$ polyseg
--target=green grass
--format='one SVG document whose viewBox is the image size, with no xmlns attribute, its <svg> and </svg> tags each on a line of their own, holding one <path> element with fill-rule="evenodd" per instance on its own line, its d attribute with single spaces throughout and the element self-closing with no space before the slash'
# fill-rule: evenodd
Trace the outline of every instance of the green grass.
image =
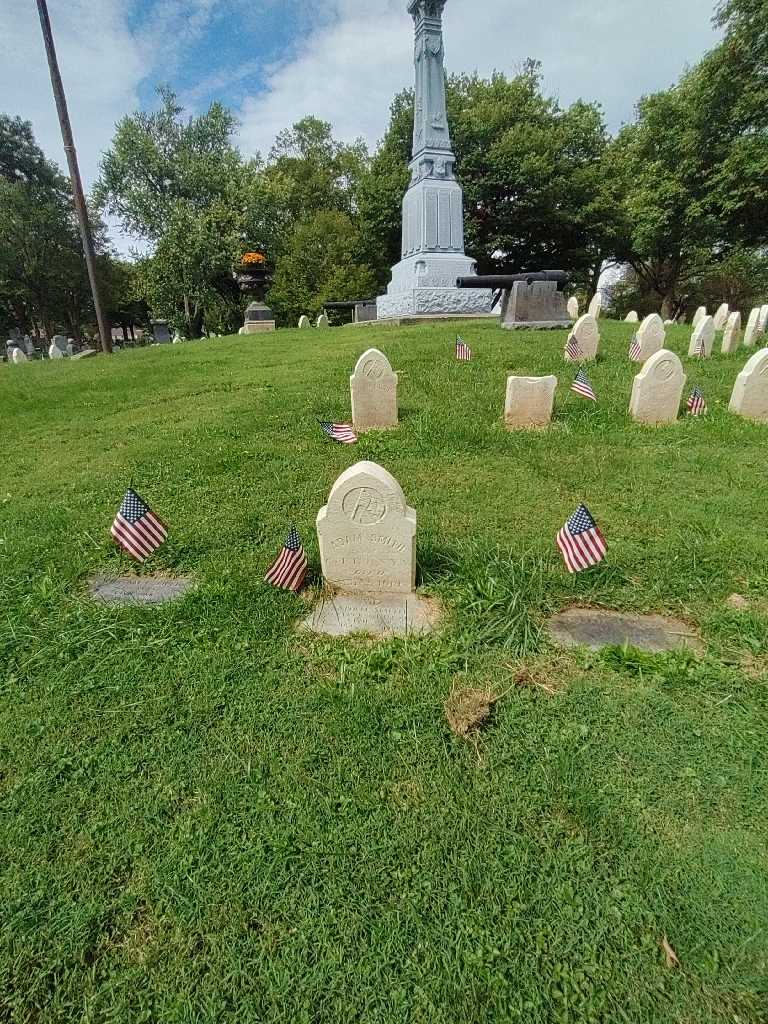
<svg viewBox="0 0 768 1024">
<path fill-rule="evenodd" d="M 122 353 L 109 360 L 0 367 L 0 405 L 4 427 L 0 511 L 0 1022 L 380 1024 L 589 1024 L 762 1024 L 768 1016 L 768 473 L 768 430 L 727 414 L 728 397 L 747 353 L 684 365 L 704 390 L 711 415 L 657 430 L 635 426 L 626 417 L 633 371 L 626 359 L 629 325 L 603 323 L 603 357 L 589 372 L 601 402 L 596 407 L 567 392 L 572 372 L 561 361 L 565 334 L 507 334 L 490 325 L 460 325 L 477 358 L 471 365 L 453 361 L 454 325 L 301 332 Z M 317 580 L 319 562 L 313 521 L 338 473 L 365 457 L 391 470 L 418 512 L 419 581 L 446 605 L 446 628 L 434 637 L 372 643 L 307 637 L 292 629 L 305 603 L 261 583 L 291 521 L 301 529 Z M 198 590 L 161 610 L 104 608 L 83 596 L 89 573 L 122 568 L 107 531 L 129 479 L 171 525 L 171 538 L 147 569 L 195 574 Z M 701 630 L 707 656 L 551 652 L 540 627 L 547 612 L 578 602 L 679 615 Z M 400 374 L 401 428 L 346 448 L 324 440 L 315 418 L 348 418 L 348 375 L 364 346 L 382 346 Z M 501 426 L 505 376 L 512 372 L 560 376 L 554 425 L 545 433 L 507 433 Z M 586 500 L 610 541 L 609 560 L 589 574 L 568 578 L 553 547 L 555 533 L 580 500 Z M 442 703 L 459 686 L 487 686 L 504 695 L 476 748 L 451 736 Z M 734 590 L 750 598 L 750 612 L 729 612 L 724 600 Z M 555 693 L 513 684 L 522 666 Z M 667 969 L 659 944 L 666 933 L 682 969 Z M 675 327 L 668 341 L 682 355 L 690 332 Z"/>
</svg>

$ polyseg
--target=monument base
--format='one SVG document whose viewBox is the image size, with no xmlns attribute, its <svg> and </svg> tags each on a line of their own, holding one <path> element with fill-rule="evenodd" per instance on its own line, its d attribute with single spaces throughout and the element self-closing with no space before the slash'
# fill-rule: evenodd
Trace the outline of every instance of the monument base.
<svg viewBox="0 0 768 1024">
<path fill-rule="evenodd" d="M 454 286 L 458 277 L 475 275 L 476 265 L 474 261 L 460 252 L 447 253 L 419 253 L 406 257 L 392 269 L 392 279 L 386 295 L 377 298 L 377 319 L 399 319 L 415 316 L 470 314 L 491 316 L 495 315 L 491 308 L 493 299 L 493 291 L 482 289 L 459 289 Z"/>
<path fill-rule="evenodd" d="M 356 634 L 365 634 L 384 637 L 427 633 L 434 629 L 440 617 L 439 607 L 435 601 L 414 594 L 406 595 L 356 594 L 337 594 L 323 597 L 311 613 L 301 624 L 301 629 L 332 636 L 348 636 Z"/>
<path fill-rule="evenodd" d="M 276 321 L 257 321 L 255 322 L 246 323 L 240 333 L 247 335 L 259 333 L 271 332 L 276 330 Z"/>
<path fill-rule="evenodd" d="M 517 281 L 511 290 L 505 292 L 501 312 L 501 326 L 506 330 L 524 329 L 541 330 L 570 328 L 572 322 L 567 309 L 567 304 L 564 292 L 559 291 L 555 282 L 536 282 L 529 284 Z"/>
</svg>

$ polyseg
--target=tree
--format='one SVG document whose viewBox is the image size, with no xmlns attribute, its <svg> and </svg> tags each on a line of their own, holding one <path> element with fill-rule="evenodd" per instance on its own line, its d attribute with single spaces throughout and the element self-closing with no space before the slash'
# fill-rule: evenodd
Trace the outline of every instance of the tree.
<svg viewBox="0 0 768 1024">
<path fill-rule="evenodd" d="M 302 314 L 319 315 L 326 301 L 346 301 L 369 298 L 376 294 L 376 280 L 373 271 L 361 260 L 361 237 L 351 218 L 338 210 L 321 210 L 295 227 L 277 268 L 267 300 L 283 324 L 294 325 Z"/>
<path fill-rule="evenodd" d="M 13 118 L 5 114 L 0 114 L 0 178 L 15 184 L 21 184 L 46 191 L 61 191 L 62 195 L 67 195 L 67 183 L 54 163 L 47 159 L 35 141 L 31 123 L 18 117 Z"/>
</svg>

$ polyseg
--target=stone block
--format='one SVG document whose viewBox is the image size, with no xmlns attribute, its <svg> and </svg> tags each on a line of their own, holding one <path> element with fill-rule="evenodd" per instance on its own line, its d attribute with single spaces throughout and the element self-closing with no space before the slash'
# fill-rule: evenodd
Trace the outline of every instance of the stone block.
<svg viewBox="0 0 768 1024">
<path fill-rule="evenodd" d="M 759 333 L 759 329 L 760 307 L 752 308 L 747 324 L 744 336 L 743 343 L 744 347 L 753 347 L 756 343 Z"/>
<path fill-rule="evenodd" d="M 274 320 L 268 321 L 264 320 L 245 323 L 240 333 L 246 335 L 261 333 L 275 332 L 276 328 L 276 323 Z"/>
<path fill-rule="evenodd" d="M 692 327 L 695 329 L 699 324 L 707 315 L 707 308 L 704 306 L 699 306 L 695 312 L 692 321 Z"/>
<path fill-rule="evenodd" d="M 299 320 L 298 325 L 298 329 L 306 329 L 311 328 L 311 322 L 308 316 L 302 315 Z"/>
<path fill-rule="evenodd" d="M 567 311 L 570 318 L 574 321 L 578 319 L 579 315 L 579 302 L 577 296 L 571 296 L 567 302 Z"/>
<path fill-rule="evenodd" d="M 556 282 L 534 281 L 530 285 L 523 282 L 516 282 L 511 290 L 505 291 L 501 313 L 501 326 L 506 329 L 531 329 L 566 328 L 571 325 L 564 292 L 558 291 Z"/>
<path fill-rule="evenodd" d="M 723 303 L 718 308 L 714 316 L 714 326 L 716 331 L 723 330 L 727 322 L 730 312 L 728 303 Z"/>
<path fill-rule="evenodd" d="M 630 311 L 625 318 L 625 322 L 634 323 L 639 323 L 639 314 L 635 311 Z"/>
<path fill-rule="evenodd" d="M 602 297 L 600 292 L 597 292 L 593 297 L 588 308 L 588 313 L 593 316 L 596 320 L 599 319 L 602 311 Z"/>
<path fill-rule="evenodd" d="M 319 329 L 326 329 L 330 327 L 329 319 L 325 313 L 319 315 L 317 319 L 316 326 Z"/>
<path fill-rule="evenodd" d="M 510 376 L 507 380 L 504 420 L 507 430 L 528 429 L 540 429 L 548 426 L 551 421 L 555 394 L 558 382 L 556 376 L 551 376 L 535 378 L 531 377 Z"/>
</svg>

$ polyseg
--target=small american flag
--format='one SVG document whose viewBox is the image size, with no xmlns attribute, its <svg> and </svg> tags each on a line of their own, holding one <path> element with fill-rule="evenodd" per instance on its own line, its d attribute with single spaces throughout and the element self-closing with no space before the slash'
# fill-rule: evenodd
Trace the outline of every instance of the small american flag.
<svg viewBox="0 0 768 1024">
<path fill-rule="evenodd" d="M 129 487 L 111 528 L 111 534 L 118 545 L 136 560 L 143 563 L 164 543 L 168 534 L 167 527 L 134 490 Z"/>
<path fill-rule="evenodd" d="M 283 547 L 278 558 L 266 574 L 265 581 L 278 588 L 288 590 L 296 593 L 301 589 L 307 574 L 307 558 L 299 534 L 295 527 L 291 527 Z"/>
<path fill-rule="evenodd" d="M 687 401 L 687 409 L 689 413 L 694 416 L 698 416 L 707 413 L 707 406 L 701 389 L 697 384 L 693 389 Z"/>
<path fill-rule="evenodd" d="M 694 353 L 695 357 L 702 358 L 706 358 L 706 346 L 703 332 L 697 343 Z"/>
<path fill-rule="evenodd" d="M 456 343 L 456 359 L 459 361 L 472 361 L 472 351 L 459 335 L 457 336 Z"/>
<path fill-rule="evenodd" d="M 636 333 L 632 337 L 629 349 L 629 357 L 630 361 L 637 362 L 641 361 L 642 355 L 642 349 Z"/>
<path fill-rule="evenodd" d="M 580 361 L 583 357 L 583 353 L 574 334 L 572 332 L 568 337 L 565 352 L 568 358 L 574 361 Z"/>
<path fill-rule="evenodd" d="M 591 383 L 584 369 L 582 367 L 578 372 L 571 386 L 571 390 L 580 396 L 595 402 L 597 399 Z"/>
<path fill-rule="evenodd" d="M 352 444 L 357 443 L 358 439 L 353 427 L 347 424 L 335 423 L 324 421 L 319 421 L 321 428 L 330 439 L 342 444 Z"/>
<path fill-rule="evenodd" d="M 608 545 L 586 506 L 582 503 L 557 535 L 556 542 L 569 573 L 577 573 L 604 560 Z"/>
</svg>

